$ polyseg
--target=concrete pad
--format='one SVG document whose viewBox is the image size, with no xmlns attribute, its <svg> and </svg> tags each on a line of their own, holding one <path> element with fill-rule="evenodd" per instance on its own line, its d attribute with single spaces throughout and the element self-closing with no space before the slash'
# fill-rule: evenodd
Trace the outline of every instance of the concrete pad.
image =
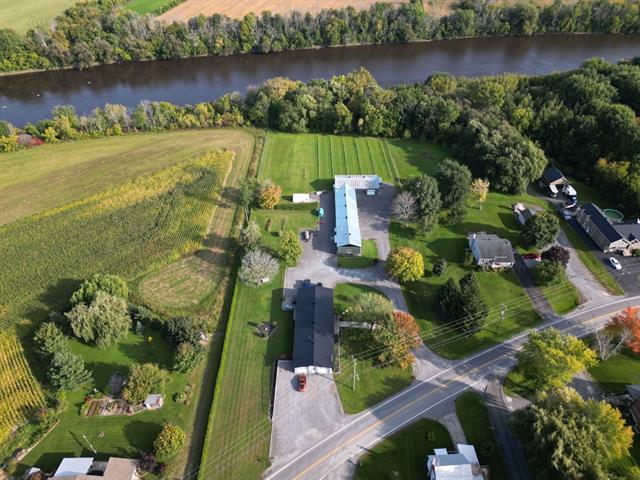
<svg viewBox="0 0 640 480">
<path fill-rule="evenodd" d="M 296 453 L 306 450 L 325 438 L 343 425 L 348 417 L 344 414 L 335 383 L 332 376 L 312 375 L 307 375 L 307 389 L 304 393 L 297 391 L 298 381 L 297 377 L 293 372 L 291 361 L 279 361 L 277 367 L 271 438 L 270 457 L 274 459 L 279 463 L 284 462 L 294 457 Z"/>
<path fill-rule="evenodd" d="M 460 443 L 466 445 L 467 441 L 463 431 L 462 426 L 456 414 L 452 412 L 441 417 L 437 420 L 441 423 L 446 427 L 450 434 L 454 444 Z"/>
</svg>

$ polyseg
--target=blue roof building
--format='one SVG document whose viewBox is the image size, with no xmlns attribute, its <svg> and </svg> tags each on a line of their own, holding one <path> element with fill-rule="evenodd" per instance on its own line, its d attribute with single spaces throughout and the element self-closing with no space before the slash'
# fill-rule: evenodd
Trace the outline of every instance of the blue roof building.
<svg viewBox="0 0 640 480">
<path fill-rule="evenodd" d="M 348 183 L 345 183 L 335 189 L 335 208 L 336 216 L 335 239 L 338 255 L 351 256 L 359 256 L 361 253 L 362 242 L 358 216 L 356 192 Z"/>
</svg>

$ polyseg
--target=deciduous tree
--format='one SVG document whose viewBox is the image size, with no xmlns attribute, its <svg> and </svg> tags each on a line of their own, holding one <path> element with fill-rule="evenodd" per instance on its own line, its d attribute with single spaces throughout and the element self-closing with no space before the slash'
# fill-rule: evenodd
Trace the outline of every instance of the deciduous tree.
<svg viewBox="0 0 640 480">
<path fill-rule="evenodd" d="M 424 275 L 424 261 L 421 253 L 416 250 L 409 247 L 396 247 L 388 255 L 386 267 L 389 276 L 403 283 L 417 280 Z"/>
<path fill-rule="evenodd" d="M 431 218 L 435 216 L 441 208 L 442 204 L 437 182 L 434 178 L 427 175 L 420 175 L 407 178 L 403 180 L 402 184 L 404 189 L 410 192 L 416 199 L 418 206 L 418 215 L 420 219 Z"/>
<path fill-rule="evenodd" d="M 189 343 L 193 345 L 199 344 L 202 335 L 206 329 L 206 323 L 201 319 L 194 317 L 178 316 L 180 317 L 173 317 L 168 320 L 165 328 L 167 336 L 176 346 L 184 343 Z"/>
<path fill-rule="evenodd" d="M 122 298 L 114 296 L 98 289 L 91 304 L 79 303 L 69 312 L 65 314 L 69 320 L 73 334 L 88 343 L 92 342 L 101 348 L 117 343 L 125 337 L 131 327 L 131 321 L 126 303 Z"/>
<path fill-rule="evenodd" d="M 122 396 L 126 401 L 132 405 L 137 405 L 142 403 L 150 393 L 162 393 L 167 379 L 167 373 L 157 365 L 152 363 L 146 363 L 144 364 L 135 364 L 131 365 L 125 386 L 122 392 Z"/>
<path fill-rule="evenodd" d="M 570 335 L 563 334 L 553 327 L 539 332 L 532 332 L 521 350 L 516 354 L 518 361 L 518 366 L 533 383 L 537 389 L 543 391 L 561 388 L 570 382 L 575 374 L 595 364 L 596 354 L 582 340 Z"/>
<path fill-rule="evenodd" d="M 257 195 L 258 201 L 260 208 L 267 209 L 274 209 L 276 205 L 280 202 L 282 191 L 281 187 L 276 184 L 270 180 L 266 180 L 260 184 Z"/>
<path fill-rule="evenodd" d="M 522 236 L 526 243 L 534 248 L 541 249 L 555 241 L 560 227 L 558 218 L 546 212 L 542 211 L 527 219 L 523 227 Z"/>
<path fill-rule="evenodd" d="M 471 178 L 471 173 L 468 167 L 460 164 L 454 160 L 449 159 L 445 159 L 438 167 L 435 177 L 437 181 L 439 190 L 444 208 L 450 208 L 455 205 L 464 203 L 470 191 Z"/>
<path fill-rule="evenodd" d="M 298 235 L 292 231 L 282 231 L 280 234 L 280 239 L 279 256 L 286 264 L 291 266 L 296 265 L 303 252 L 303 248 Z"/>
<path fill-rule="evenodd" d="M 416 199 L 412 193 L 408 191 L 402 191 L 395 197 L 391 207 L 391 215 L 397 220 L 404 222 L 408 222 L 413 221 L 417 217 L 418 211 L 417 203 Z"/>
<path fill-rule="evenodd" d="M 378 356 L 378 360 L 383 363 L 392 362 L 396 362 L 403 369 L 410 367 L 414 358 L 411 349 L 416 347 L 421 343 L 419 335 L 419 328 L 413 316 L 407 313 L 399 311 L 395 311 L 381 322 L 377 324 L 373 331 L 373 336 L 376 342 L 383 348 Z"/>
<path fill-rule="evenodd" d="M 546 259 L 543 259 L 533 270 L 534 276 L 538 284 L 544 286 L 557 285 L 561 284 L 566 277 L 565 274 L 565 270 L 563 264 L 558 261 Z"/>
<path fill-rule="evenodd" d="M 345 315 L 350 321 L 374 324 L 379 324 L 383 322 L 393 313 L 394 309 L 393 305 L 390 300 L 381 293 L 365 292 L 356 297 Z"/>
<path fill-rule="evenodd" d="M 173 361 L 173 369 L 183 373 L 187 373 L 193 370 L 200 362 L 204 358 L 205 350 L 203 346 L 199 344 L 195 344 L 188 342 L 183 342 L 178 345 L 174 354 Z"/>
<path fill-rule="evenodd" d="M 267 281 L 273 277 L 278 271 L 279 267 L 279 262 L 268 253 L 260 249 L 256 249 L 250 251 L 245 254 L 242 260 L 238 275 L 241 281 L 254 286 L 260 285 L 263 281 Z"/>
<path fill-rule="evenodd" d="M 179 427 L 168 422 L 163 428 L 154 441 L 154 455 L 159 462 L 165 463 L 177 455 L 184 445 L 185 441 L 185 432 Z"/>
<path fill-rule="evenodd" d="M 479 178 L 477 178 L 471 182 L 470 190 L 472 198 L 478 205 L 481 210 L 483 205 L 486 200 L 487 195 L 489 191 L 490 184 L 488 180 Z"/>
<path fill-rule="evenodd" d="M 555 261 L 561 263 L 565 267 L 567 266 L 570 258 L 570 254 L 569 250 L 559 245 L 553 245 L 541 253 L 541 258 L 544 260 L 548 260 Z"/>
<path fill-rule="evenodd" d="M 239 239 L 240 243 L 246 250 L 250 250 L 258 246 L 261 239 L 261 235 L 260 228 L 256 222 L 252 220 L 245 226 L 240 230 L 240 235 Z"/>
<path fill-rule="evenodd" d="M 128 294 L 128 287 L 125 281 L 121 278 L 115 275 L 103 274 L 97 273 L 91 279 L 85 280 L 75 292 L 71 295 L 71 303 L 74 305 L 81 303 L 88 305 L 93 301 L 98 291 L 102 291 L 119 298 L 127 300 Z"/>
</svg>

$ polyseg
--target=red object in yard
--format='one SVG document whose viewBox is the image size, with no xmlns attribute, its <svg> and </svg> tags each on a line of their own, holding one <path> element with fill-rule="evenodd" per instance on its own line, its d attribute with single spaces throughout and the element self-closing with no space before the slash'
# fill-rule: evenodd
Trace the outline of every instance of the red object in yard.
<svg viewBox="0 0 640 480">
<path fill-rule="evenodd" d="M 534 260 L 540 260 L 540 254 L 536 253 L 527 253 L 523 255 L 524 260 L 525 259 Z"/>
<path fill-rule="evenodd" d="M 306 391 L 307 385 L 307 380 L 306 375 L 302 374 L 301 374 L 299 375 L 298 376 L 298 391 L 302 392 Z"/>
</svg>

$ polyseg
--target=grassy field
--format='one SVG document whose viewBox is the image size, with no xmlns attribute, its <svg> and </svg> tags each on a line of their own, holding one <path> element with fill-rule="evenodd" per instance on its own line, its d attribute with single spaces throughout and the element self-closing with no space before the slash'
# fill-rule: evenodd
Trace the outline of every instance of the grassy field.
<svg viewBox="0 0 640 480">
<path fill-rule="evenodd" d="M 472 391 L 468 391 L 461 394 L 455 401 L 456 413 L 462 426 L 467 442 L 475 446 L 481 464 L 490 466 L 491 480 L 506 480 L 508 477 L 505 469 L 505 465 L 493 434 L 493 428 L 491 424 L 486 406 L 482 397 L 479 393 Z M 484 456 L 481 449 L 481 445 L 486 442 L 491 442 L 495 447 L 495 453 L 489 457 Z"/>
<path fill-rule="evenodd" d="M 421 167 L 416 165 L 431 164 L 430 160 L 440 160 L 445 157 L 443 149 L 429 142 L 411 141 L 388 141 L 377 138 L 312 134 L 291 134 L 270 132 L 267 137 L 258 176 L 262 179 L 270 179 L 282 186 L 284 194 L 301 193 L 312 191 L 332 189 L 333 176 L 339 174 L 377 174 L 386 182 L 395 182 L 399 178 L 419 172 Z"/>
<path fill-rule="evenodd" d="M 354 478 L 358 480 L 385 480 L 397 478 L 402 479 L 419 479 L 426 478 L 426 462 L 428 455 L 432 455 L 435 448 L 442 448 L 453 449 L 453 444 L 450 435 L 446 428 L 438 422 L 427 419 L 421 419 L 416 422 L 394 434 L 372 448 L 360 460 Z"/>
<path fill-rule="evenodd" d="M 252 136 L 243 130 L 194 130 L 155 134 L 139 134 L 71 142 L 3 154 L 0 158 L 0 225 L 7 224 L 20 218 L 60 206 L 117 186 L 139 176 L 150 174 L 189 158 L 194 158 L 210 150 L 227 148 L 240 153 L 252 146 Z"/>
<path fill-rule="evenodd" d="M 21 0 L 0 0 L 0 28 L 10 28 L 20 33 L 24 33 L 29 29 L 40 25 L 45 26 L 56 16 L 62 13 L 63 11 L 82 0 L 31 0 L 27 1 Z"/>
<path fill-rule="evenodd" d="M 252 213 L 252 220 L 256 221 L 261 230 L 262 234 L 261 244 L 268 249 L 275 253 L 280 249 L 280 241 L 279 232 L 286 230 L 297 232 L 303 229 L 309 229 L 315 227 L 319 218 L 310 210 L 254 210 Z"/>
<path fill-rule="evenodd" d="M 126 4 L 126 8 L 137 13 L 142 14 L 152 13 L 157 11 L 160 9 L 165 9 L 175 1 L 173 0 L 131 0 Z"/>
<path fill-rule="evenodd" d="M 409 246 L 417 249 L 424 255 L 428 271 L 436 258 L 445 257 L 449 266 L 447 275 L 440 277 L 429 275 L 418 281 L 406 285 L 403 290 L 411 313 L 415 316 L 423 330 L 438 329 L 437 335 L 427 333 L 425 342 L 446 357 L 459 357 L 495 343 L 537 323 L 539 319 L 514 273 L 509 271 L 501 272 L 477 272 L 481 290 L 490 307 L 489 317 L 483 329 L 471 336 L 459 338 L 461 332 L 440 328 L 445 325 L 436 298 L 438 289 L 450 275 L 458 279 L 472 268 L 464 265 L 465 251 L 468 247 L 467 232 L 488 231 L 511 241 L 514 247 L 522 251 L 526 250 L 521 244 L 519 225 L 510 207 L 512 203 L 520 201 L 545 207 L 544 201 L 527 194 L 514 196 L 491 192 L 482 210 L 474 207 L 467 209 L 467 216 L 463 222 L 454 226 L 438 225 L 427 238 L 415 227 L 392 222 L 390 228 L 391 247 Z M 504 320 L 499 322 L 502 303 L 507 307 Z"/>
<path fill-rule="evenodd" d="M 378 253 L 375 241 L 371 240 L 362 240 L 362 247 L 361 256 L 357 257 L 338 257 L 337 262 L 339 267 L 346 268 L 366 268 L 372 266 L 378 258 Z"/>
<path fill-rule="evenodd" d="M 291 356 L 293 333 L 292 314 L 281 310 L 284 269 L 269 283 L 256 288 L 236 281 L 225 339 L 222 363 L 216 386 L 200 470 L 202 478 L 258 478 L 268 465 L 270 429 L 269 412 L 273 374 L 277 358 Z M 276 248 L 278 239 L 264 228 L 267 218 L 288 217 L 287 229 L 310 228 L 315 224 L 316 218 L 310 211 L 273 211 L 253 210 L 252 217 L 262 228 L 262 244 L 270 248 Z M 260 322 L 277 322 L 277 329 L 266 341 L 257 334 L 256 327 Z"/>
<path fill-rule="evenodd" d="M 152 442 L 164 423 L 170 421 L 189 431 L 192 427 L 196 401 L 192 398 L 188 405 L 176 403 L 173 399 L 174 394 L 184 391 L 187 384 L 191 384 L 191 391 L 195 392 L 196 383 L 202 374 L 203 364 L 189 375 L 171 371 L 164 391 L 165 397 L 164 407 L 155 412 L 144 412 L 133 416 L 87 417 L 80 415 L 80 408 L 88 391 L 80 390 L 67 395 L 68 408 L 60 417 L 60 422 L 54 430 L 26 456 L 22 463 L 25 467 L 35 465 L 47 471 L 55 469 L 63 456 L 76 456 L 92 454 L 82 436 L 84 434 L 98 452 L 98 458 L 103 459 L 113 456 L 136 457 L 138 451 L 152 451 Z M 104 349 L 100 349 L 75 340 L 70 341 L 72 350 L 83 357 L 86 365 L 93 373 L 95 387 L 103 392 L 113 372 L 126 373 L 132 363 L 153 362 L 166 369 L 170 368 L 174 346 L 163 339 L 161 332 L 147 329 L 142 337 L 131 332 L 121 343 Z M 152 342 L 147 341 L 148 335 L 153 338 Z"/>
<path fill-rule="evenodd" d="M 370 351 L 372 342 L 370 331 L 354 329 L 342 329 L 340 341 L 340 366 L 341 372 L 335 376 L 336 383 L 344 411 L 348 414 L 354 414 L 378 403 L 408 386 L 413 381 L 412 368 L 402 369 L 395 365 L 389 365 L 379 368 L 377 360 L 365 357 L 356 363 L 357 372 L 362 372 L 357 378 L 355 391 L 353 387 L 353 365 L 352 356 Z M 382 293 L 375 289 L 364 285 L 350 284 L 338 284 L 334 290 L 334 308 L 337 313 L 344 312 L 349 306 L 357 295 L 366 292 Z"/>
</svg>

